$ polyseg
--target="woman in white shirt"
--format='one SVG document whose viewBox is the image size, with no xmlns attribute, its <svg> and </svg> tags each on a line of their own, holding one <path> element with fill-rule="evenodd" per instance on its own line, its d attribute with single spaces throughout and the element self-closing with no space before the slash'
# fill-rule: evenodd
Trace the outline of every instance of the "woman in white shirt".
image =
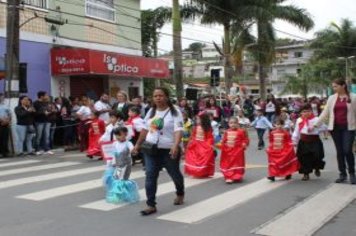
<svg viewBox="0 0 356 236">
<path fill-rule="evenodd" d="M 132 153 L 137 153 L 145 140 L 146 150 L 142 149 L 145 159 L 146 173 L 145 186 L 147 199 L 146 203 L 148 207 L 140 212 L 143 216 L 150 215 L 156 212 L 156 201 L 157 181 L 160 170 L 164 167 L 174 182 L 176 189 L 176 197 L 174 201 L 175 206 L 183 204 L 184 196 L 184 179 L 180 169 L 180 146 L 183 128 L 183 119 L 180 110 L 171 103 L 168 89 L 164 88 L 156 88 L 153 93 L 153 106 L 148 112 L 144 120 L 145 122 L 145 126 L 142 130 L 139 138 Z M 156 148 L 147 148 L 147 144 L 156 145 Z"/>
<path fill-rule="evenodd" d="M 265 110 L 267 119 L 271 122 L 273 123 L 274 122 L 274 118 L 276 113 L 276 105 L 274 99 L 267 99 L 267 102 Z"/>
</svg>

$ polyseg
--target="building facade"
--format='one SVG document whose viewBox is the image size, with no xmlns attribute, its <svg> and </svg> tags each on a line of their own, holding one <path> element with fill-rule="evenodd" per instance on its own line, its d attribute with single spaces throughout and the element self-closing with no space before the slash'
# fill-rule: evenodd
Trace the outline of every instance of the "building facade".
<svg viewBox="0 0 356 236">
<path fill-rule="evenodd" d="M 27 63 L 27 76 L 28 94 L 34 99 L 37 91 L 43 90 L 55 97 L 60 96 L 76 96 L 87 95 L 94 99 L 98 98 L 102 92 L 108 92 L 113 98 L 119 89 L 128 92 L 130 96 L 143 95 L 143 87 L 142 78 L 152 76 L 149 78 L 165 78 L 169 73 L 167 64 L 159 60 L 150 62 L 153 68 L 146 68 L 146 58 L 142 58 L 141 41 L 140 0 L 78 0 L 74 1 L 66 0 L 24 0 L 20 12 L 20 62 Z M 0 57 L 6 53 L 6 0 L 0 0 Z M 4 87 L 3 79 L 0 83 L 0 90 Z M 96 58 L 92 55 L 100 55 L 102 58 Z M 98 65 L 94 69 L 93 64 Z"/>
</svg>

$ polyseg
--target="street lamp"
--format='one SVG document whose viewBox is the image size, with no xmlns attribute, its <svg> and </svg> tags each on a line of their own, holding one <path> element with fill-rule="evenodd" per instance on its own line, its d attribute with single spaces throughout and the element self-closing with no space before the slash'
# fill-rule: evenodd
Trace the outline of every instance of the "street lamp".
<svg viewBox="0 0 356 236">
<path fill-rule="evenodd" d="M 355 56 L 351 56 L 347 57 L 338 57 L 339 60 L 345 60 L 345 78 L 349 88 L 351 88 L 352 80 L 351 82 L 351 77 L 348 77 L 348 60 L 355 58 Z"/>
</svg>

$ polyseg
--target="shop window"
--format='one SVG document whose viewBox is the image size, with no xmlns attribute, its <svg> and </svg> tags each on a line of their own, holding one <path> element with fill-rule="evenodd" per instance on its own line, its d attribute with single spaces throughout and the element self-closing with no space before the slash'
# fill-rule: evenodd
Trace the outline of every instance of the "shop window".
<svg viewBox="0 0 356 236">
<path fill-rule="evenodd" d="M 48 7 L 48 0 L 22 0 L 23 4 L 32 6 L 36 8 L 47 9 Z"/>
<path fill-rule="evenodd" d="M 86 0 L 86 15 L 91 17 L 109 21 L 114 22 L 116 21 L 115 14 L 114 1 L 112 0 Z"/>
</svg>

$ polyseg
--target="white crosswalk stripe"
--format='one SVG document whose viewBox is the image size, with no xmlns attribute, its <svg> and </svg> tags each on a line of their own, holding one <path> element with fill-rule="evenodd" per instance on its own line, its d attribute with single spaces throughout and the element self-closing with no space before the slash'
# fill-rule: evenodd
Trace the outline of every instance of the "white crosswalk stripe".
<svg viewBox="0 0 356 236">
<path fill-rule="evenodd" d="M 59 172 L 48 174 L 41 175 L 30 177 L 18 179 L 10 180 L 0 182 L 0 189 L 2 189 L 19 186 L 21 185 L 35 183 L 46 181 L 54 180 L 68 177 L 77 176 L 77 175 L 93 173 L 98 172 L 103 172 L 105 168 L 104 166 L 94 166 L 96 167 L 92 167 L 80 169 L 71 170 Z M 81 164 L 79 163 L 74 163 L 77 164 Z M 73 166 L 73 162 L 71 165 Z"/>
<path fill-rule="evenodd" d="M 300 236 L 311 236 L 326 223 L 330 220 L 356 198 L 356 189 L 354 186 L 341 184 L 332 184 L 330 187 L 309 198 L 278 216 L 276 218 L 255 230 L 252 233 L 269 236 L 283 236 L 287 235 Z"/>
<path fill-rule="evenodd" d="M 253 183 L 243 186 L 237 189 L 233 190 L 227 192 L 200 202 L 158 217 L 158 219 L 177 222 L 192 224 L 203 220 L 212 216 L 223 212 L 240 204 L 244 203 L 265 193 L 269 192 L 278 188 L 290 182 L 284 181 L 273 183 L 269 182 L 265 179 L 262 179 Z"/>
<path fill-rule="evenodd" d="M 96 180 L 92 180 L 79 183 L 75 184 L 68 185 L 56 188 L 49 189 L 42 191 L 40 191 L 23 195 L 17 196 L 17 198 L 38 201 L 45 200 L 53 198 L 71 194 L 89 190 L 97 188 L 104 186 L 103 185 L 102 179 L 94 179 Z M 134 179 L 141 178 L 145 176 L 145 175 L 144 171 L 138 171 L 131 173 L 131 178 Z"/>
<path fill-rule="evenodd" d="M 300 236 L 311 236 L 331 219 L 356 199 L 356 189 L 353 185 L 337 184 L 332 184 L 326 188 L 321 189 L 318 193 L 309 197 L 302 202 L 285 211 L 280 215 L 265 219 L 266 223 L 260 226 L 254 225 L 255 228 L 251 233 L 268 236 L 283 236 L 287 235 Z M 90 179 L 77 183 L 68 183 L 59 187 L 30 192 L 15 197 L 20 199 L 40 202 L 46 200 L 50 201 L 56 198 L 64 197 L 73 194 L 86 194 L 85 191 L 96 189 L 104 196 L 105 192 L 101 177 L 106 167 L 103 165 L 81 168 L 77 169 L 80 162 L 61 162 L 53 163 L 43 162 L 39 165 L 27 167 L 20 167 L 19 162 L 6 163 L 8 167 L 19 167 L 8 170 L 0 171 L 0 176 L 4 176 L 16 173 L 30 173 L 32 176 L 24 178 L 16 178 L 16 175 L 11 176 L 15 179 L 0 182 L 0 189 L 4 189 L 27 184 L 33 184 L 48 181 L 56 181 L 63 178 L 79 176 L 92 173 L 97 173 L 98 178 Z M 248 203 L 250 200 L 263 197 L 263 195 L 281 188 L 298 180 L 270 182 L 264 178 L 254 182 L 239 186 L 235 188 L 208 198 L 204 197 L 197 202 L 179 208 L 175 208 L 168 212 L 161 215 L 156 216 L 156 220 L 190 224 L 196 224 L 220 215 L 228 210 L 233 209 Z M 88 202 L 80 202 L 73 206 L 79 208 L 104 212 L 108 212 L 121 209 L 128 206 L 128 204 L 111 204 L 106 202 L 104 198 L 99 200 L 94 199 Z M 194 187 L 204 184 L 222 177 L 221 173 L 217 172 L 213 178 L 201 179 L 197 179 L 185 177 L 185 188 L 194 188 L 190 191 L 196 191 Z M 167 194 L 176 192 L 173 182 L 171 181 L 158 184 L 157 195 L 157 199 Z M 145 177 L 145 172 L 137 168 L 131 175 L 130 179 L 138 179 Z M 33 164 L 37 164 L 42 161 L 34 160 L 23 160 L 22 165 Z M 139 192 L 142 201 L 146 201 L 145 190 L 142 186 Z M 40 170 L 47 170 L 51 172 L 46 174 L 35 174 Z M 73 169 L 67 170 L 60 169 L 60 167 L 73 167 Z M 77 178 L 72 178 L 74 182 Z M 0 170 L 2 166 L 0 163 Z M 259 166 L 253 168 L 259 168 Z"/>
<path fill-rule="evenodd" d="M 78 162 L 61 162 L 59 163 L 54 163 L 43 165 L 27 167 L 14 169 L 6 170 L 0 172 L 0 177 L 3 176 L 16 174 L 20 174 L 30 172 L 45 170 L 48 170 L 63 167 L 67 167 L 82 164 Z M 26 164 L 25 162 L 24 164 Z"/>
<path fill-rule="evenodd" d="M 84 208 L 102 211 L 110 211 L 116 209 L 118 209 L 127 205 L 129 204 L 122 204 L 116 205 L 107 203 L 105 200 L 101 200 L 85 204 L 79 207 Z M 221 173 L 216 173 L 213 178 L 199 179 L 185 178 L 185 188 L 187 188 L 199 185 L 218 178 L 222 177 Z M 174 184 L 171 182 L 167 182 L 169 183 L 164 183 L 159 185 L 157 189 L 157 193 L 156 195 L 157 197 L 170 193 L 174 192 L 175 190 Z M 144 200 L 146 196 L 145 193 L 145 189 L 141 189 L 139 190 L 140 200 Z"/>
<path fill-rule="evenodd" d="M 6 167 L 10 167 L 29 164 L 39 163 L 41 161 L 39 160 L 22 160 L 20 161 L 13 162 L 7 163 L 0 163 L 0 168 Z"/>
</svg>

